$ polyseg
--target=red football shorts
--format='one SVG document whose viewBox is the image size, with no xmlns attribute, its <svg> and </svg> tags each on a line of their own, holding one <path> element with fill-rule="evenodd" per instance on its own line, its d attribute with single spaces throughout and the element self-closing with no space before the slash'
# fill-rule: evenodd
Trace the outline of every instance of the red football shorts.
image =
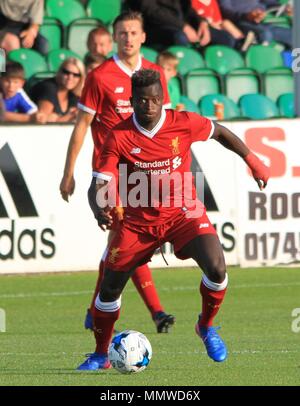
<svg viewBox="0 0 300 406">
<path fill-rule="evenodd" d="M 152 256 L 156 249 L 166 242 L 169 242 L 173 244 L 176 257 L 180 259 L 188 259 L 180 251 L 184 246 L 199 235 L 210 234 L 216 235 L 215 229 L 208 218 L 205 210 L 200 218 L 188 218 L 183 211 L 179 207 L 178 212 L 171 220 L 160 225 L 152 226 L 141 226 L 129 223 L 125 220 L 120 228 L 118 228 L 114 237 L 109 245 L 109 250 L 105 262 L 105 267 L 115 271 L 121 271 L 125 272 L 150 261 Z"/>
</svg>

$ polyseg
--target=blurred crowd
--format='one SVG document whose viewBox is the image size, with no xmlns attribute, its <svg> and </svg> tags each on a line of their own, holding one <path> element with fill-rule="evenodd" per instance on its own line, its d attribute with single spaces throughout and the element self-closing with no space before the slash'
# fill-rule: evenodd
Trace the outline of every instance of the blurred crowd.
<svg viewBox="0 0 300 406">
<path fill-rule="evenodd" d="M 44 0 L 0 0 L 0 48 L 4 49 L 7 55 L 7 60 L 4 72 L 0 73 L 0 120 L 7 122 L 32 122 L 36 123 L 61 122 L 74 122 L 77 114 L 77 104 L 87 74 L 105 61 L 113 53 L 113 38 L 108 28 L 103 25 L 91 30 L 87 39 L 88 52 L 83 61 L 73 57 L 65 59 L 53 77 L 38 81 L 25 92 L 25 72 L 21 63 L 9 60 L 9 52 L 21 48 L 31 48 L 43 55 L 48 54 L 48 42 L 39 32 L 44 16 Z M 144 18 L 146 37 L 146 45 L 159 52 L 157 62 L 163 69 L 168 82 L 178 74 L 177 67 L 179 62 L 176 56 L 165 49 L 170 46 L 175 45 L 192 47 L 200 52 L 209 45 L 221 44 L 245 52 L 254 43 L 266 45 L 276 41 L 284 45 L 287 50 L 292 49 L 292 35 L 291 28 L 264 22 L 268 13 L 275 10 L 290 16 L 294 15 L 291 1 L 282 8 L 282 2 L 274 0 L 127 0 L 122 2 L 122 8 L 141 12 Z M 181 109 L 181 105 L 177 94 L 170 94 L 173 108 Z"/>
</svg>

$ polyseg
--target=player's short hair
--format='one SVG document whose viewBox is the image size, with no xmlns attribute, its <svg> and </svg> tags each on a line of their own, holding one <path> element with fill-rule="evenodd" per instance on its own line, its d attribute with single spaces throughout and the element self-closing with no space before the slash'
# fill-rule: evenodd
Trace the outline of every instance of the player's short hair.
<svg viewBox="0 0 300 406">
<path fill-rule="evenodd" d="M 176 69 L 179 63 L 179 59 L 172 53 L 168 51 L 162 51 L 162 53 L 161 51 L 157 57 L 156 62 L 156 63 L 161 66 L 165 63 L 167 63 L 173 65 L 175 69 Z"/>
<path fill-rule="evenodd" d="M 142 88 L 157 84 L 162 88 L 160 77 L 160 73 L 158 71 L 150 69 L 140 69 L 132 75 L 132 94 L 138 88 Z"/>
<path fill-rule="evenodd" d="M 142 29 L 144 32 L 144 20 L 142 14 L 139 12 L 130 10 L 122 13 L 118 16 L 116 18 L 113 22 L 113 30 L 115 33 L 116 27 L 116 25 L 120 22 L 127 21 L 138 20 L 141 24 Z"/>
<path fill-rule="evenodd" d="M 23 67 L 19 62 L 9 61 L 8 61 L 6 65 L 6 71 L 2 73 L 2 77 L 11 78 L 16 78 L 20 79 L 25 80 L 25 72 Z"/>
</svg>

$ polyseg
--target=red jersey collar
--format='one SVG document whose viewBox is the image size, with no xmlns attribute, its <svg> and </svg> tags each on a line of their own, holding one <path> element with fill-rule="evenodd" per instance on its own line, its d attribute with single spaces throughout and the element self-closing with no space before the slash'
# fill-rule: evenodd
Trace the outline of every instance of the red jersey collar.
<svg viewBox="0 0 300 406">
<path fill-rule="evenodd" d="M 152 130 L 148 130 L 144 128 L 138 123 L 134 112 L 132 116 L 133 118 L 133 122 L 138 131 L 142 133 L 144 135 L 149 138 L 153 138 L 157 132 L 161 129 L 166 119 L 166 112 L 164 108 L 162 108 L 162 111 L 161 116 L 158 122 Z"/>
<path fill-rule="evenodd" d="M 139 57 L 137 65 L 133 71 L 122 62 L 117 54 L 114 54 L 113 57 L 114 61 L 122 71 L 130 77 L 134 74 L 133 73 L 141 69 L 142 65 L 142 58 L 140 54 Z"/>
</svg>

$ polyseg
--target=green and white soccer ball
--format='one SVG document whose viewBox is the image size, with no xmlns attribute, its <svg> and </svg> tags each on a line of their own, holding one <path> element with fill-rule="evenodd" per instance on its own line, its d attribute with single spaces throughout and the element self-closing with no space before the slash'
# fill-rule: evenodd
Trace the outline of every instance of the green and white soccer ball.
<svg viewBox="0 0 300 406">
<path fill-rule="evenodd" d="M 113 367 L 118 371 L 125 374 L 141 372 L 148 366 L 152 356 L 152 348 L 150 342 L 144 334 L 133 330 L 126 330 L 116 335 L 115 335 L 110 345 L 108 355 L 110 361 Z"/>
</svg>

